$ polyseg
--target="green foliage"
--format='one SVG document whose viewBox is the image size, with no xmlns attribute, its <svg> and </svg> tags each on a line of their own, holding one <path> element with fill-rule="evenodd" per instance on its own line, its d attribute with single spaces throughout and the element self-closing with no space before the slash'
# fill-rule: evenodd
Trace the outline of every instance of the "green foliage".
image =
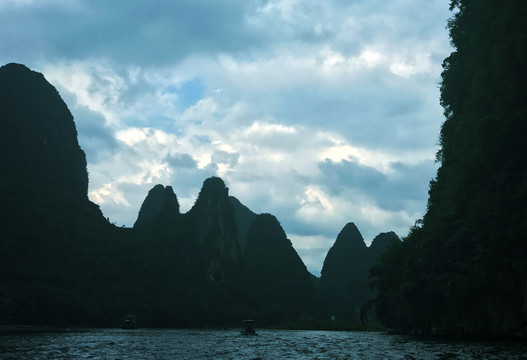
<svg viewBox="0 0 527 360">
<path fill-rule="evenodd" d="M 448 25 L 454 52 L 444 61 L 441 88 L 441 101 L 446 119 L 441 130 L 438 160 L 441 164 L 436 177 L 430 184 L 427 212 L 418 226 L 414 227 L 400 246 L 392 247 L 372 274 L 379 290 L 376 306 L 379 317 L 387 326 L 403 331 L 490 336 L 525 336 L 527 323 L 527 248 L 526 237 L 527 215 L 526 211 L 527 169 L 524 157 L 527 152 L 527 86 L 527 9 L 521 0 L 504 1 L 494 0 L 451 0 L 451 9 L 456 11 Z"/>
</svg>

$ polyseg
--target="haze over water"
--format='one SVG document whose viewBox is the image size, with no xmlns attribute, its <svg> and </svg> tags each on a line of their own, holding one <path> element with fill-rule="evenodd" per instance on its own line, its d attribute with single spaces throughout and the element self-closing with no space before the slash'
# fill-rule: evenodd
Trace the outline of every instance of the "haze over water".
<svg viewBox="0 0 527 360">
<path fill-rule="evenodd" d="M 144 329 L 136 330 L 94 329 L 47 333 L 17 334 L 0 334 L 0 359 L 157 359 L 161 360 L 168 359 L 425 359 L 527 359 L 527 344 L 518 343 L 441 341 L 433 340 L 417 340 L 407 336 L 390 335 L 378 332 L 287 331 L 283 330 L 259 330 L 259 337 L 244 337 L 236 330 L 176 330 Z"/>
</svg>

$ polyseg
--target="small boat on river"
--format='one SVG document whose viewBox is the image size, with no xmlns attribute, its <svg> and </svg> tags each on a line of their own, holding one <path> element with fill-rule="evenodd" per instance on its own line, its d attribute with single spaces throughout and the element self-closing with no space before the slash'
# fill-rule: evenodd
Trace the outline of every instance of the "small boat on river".
<svg viewBox="0 0 527 360">
<path fill-rule="evenodd" d="M 121 328 L 124 329 L 136 329 L 137 327 L 136 315 L 132 314 L 128 314 L 124 316 L 122 321 L 121 324 Z"/>
<path fill-rule="evenodd" d="M 243 320 L 244 325 L 244 329 L 241 330 L 241 334 L 243 335 L 250 336 L 254 336 L 258 335 L 254 329 L 254 325 L 255 321 L 253 320 Z"/>
</svg>

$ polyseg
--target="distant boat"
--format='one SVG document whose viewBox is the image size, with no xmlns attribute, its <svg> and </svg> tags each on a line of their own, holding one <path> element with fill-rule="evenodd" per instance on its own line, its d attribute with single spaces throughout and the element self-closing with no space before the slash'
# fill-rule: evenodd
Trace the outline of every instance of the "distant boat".
<svg viewBox="0 0 527 360">
<path fill-rule="evenodd" d="M 253 320 L 243 320 L 244 325 L 244 329 L 241 330 L 241 334 L 244 335 L 249 336 L 253 336 L 258 335 L 254 329 L 254 325 L 255 321 Z"/>
<path fill-rule="evenodd" d="M 121 328 L 124 329 L 135 329 L 137 328 L 136 315 L 132 314 L 128 314 L 124 316 L 122 321 L 121 324 Z"/>
</svg>

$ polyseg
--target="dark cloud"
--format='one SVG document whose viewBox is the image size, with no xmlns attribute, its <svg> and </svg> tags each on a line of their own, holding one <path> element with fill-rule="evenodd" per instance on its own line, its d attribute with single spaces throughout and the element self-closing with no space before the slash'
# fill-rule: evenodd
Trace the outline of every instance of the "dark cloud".
<svg viewBox="0 0 527 360">
<path fill-rule="evenodd" d="M 211 158 L 211 162 L 217 164 L 224 164 L 230 166 L 228 167 L 233 167 L 237 165 L 239 160 L 240 154 L 236 153 L 231 153 L 223 151 L 217 151 L 215 152 L 214 152 Z"/>
<path fill-rule="evenodd" d="M 347 188 L 365 189 L 370 195 L 378 190 L 383 184 L 387 182 L 387 176 L 381 172 L 374 168 L 361 165 L 351 161 L 343 160 L 337 163 L 327 159 L 317 165 L 322 173 L 320 181 L 329 191 L 333 195 L 339 195 Z"/>
<path fill-rule="evenodd" d="M 428 192 L 428 185 L 435 173 L 437 165 L 434 161 L 430 160 L 414 165 L 397 162 L 391 164 L 392 172 L 385 174 L 371 167 L 365 166 L 346 160 L 336 163 L 330 160 L 326 160 L 318 165 L 323 176 L 318 180 L 329 192 L 335 195 L 342 195 L 348 191 L 360 193 L 373 201 L 382 209 L 388 211 L 396 211 L 402 209 L 412 212 L 418 211 L 426 201 Z"/>
<path fill-rule="evenodd" d="M 0 13 L 0 37 L 14 40 L 1 43 L 0 52 L 19 58 L 32 58 L 43 56 L 50 59 L 65 57 L 72 59 L 94 58 L 98 57 L 109 58 L 125 64 L 139 63 L 144 65 L 155 64 L 167 64 L 193 53 L 237 52 L 263 43 L 262 38 L 266 33 L 253 33 L 246 23 L 246 12 L 255 7 L 255 2 L 231 0 L 217 1 L 194 0 L 180 1 L 165 0 L 151 1 L 130 1 L 126 0 L 104 1 L 82 0 L 61 6 L 60 3 L 42 4 L 35 6 L 5 6 Z"/>
<path fill-rule="evenodd" d="M 85 152 L 89 163 L 95 164 L 99 162 L 102 154 L 116 150 L 118 146 L 113 130 L 106 126 L 106 120 L 101 114 L 90 110 L 86 107 L 76 107 L 74 113 L 75 121 L 79 136 L 78 137 L 80 145 Z"/>
<path fill-rule="evenodd" d="M 86 154 L 88 163 L 95 164 L 102 160 L 103 154 L 111 152 L 118 148 L 118 144 L 115 138 L 115 131 L 107 125 L 105 117 L 100 113 L 90 110 L 87 106 L 76 105 L 76 95 L 64 88 L 58 85 L 58 90 L 62 98 L 67 105 L 73 115 L 78 135 L 78 140 L 81 147 Z"/>
<path fill-rule="evenodd" d="M 351 79 L 347 85 L 336 87 L 331 82 L 325 83 L 321 82 L 310 86 L 290 86 L 284 89 L 271 87 L 269 91 L 249 92 L 246 95 L 259 111 L 271 113 L 276 119 L 286 120 L 288 124 L 297 124 L 314 129 L 339 133 L 356 146 L 370 147 L 374 146 L 378 149 L 392 150 L 397 149 L 417 150 L 426 147 L 432 147 L 435 143 L 441 117 L 441 110 L 435 85 L 424 93 L 415 84 L 391 74 L 372 72 L 368 75 L 361 75 L 360 79 Z M 428 103 L 432 94 L 435 103 Z M 386 81 L 387 76 L 394 81 Z M 435 80 L 429 82 L 435 84 Z"/>
<path fill-rule="evenodd" d="M 204 180 L 209 177 L 217 175 L 218 168 L 216 164 L 212 163 L 203 168 L 199 168 L 197 163 L 191 155 L 187 154 L 174 154 L 164 158 L 173 174 L 170 177 L 170 183 L 174 188 L 176 195 L 183 197 L 192 197 L 196 196 Z"/>
<path fill-rule="evenodd" d="M 176 169 L 193 169 L 197 168 L 197 162 L 190 155 L 186 154 L 175 154 L 168 156 L 165 160 L 171 168 Z"/>
</svg>

